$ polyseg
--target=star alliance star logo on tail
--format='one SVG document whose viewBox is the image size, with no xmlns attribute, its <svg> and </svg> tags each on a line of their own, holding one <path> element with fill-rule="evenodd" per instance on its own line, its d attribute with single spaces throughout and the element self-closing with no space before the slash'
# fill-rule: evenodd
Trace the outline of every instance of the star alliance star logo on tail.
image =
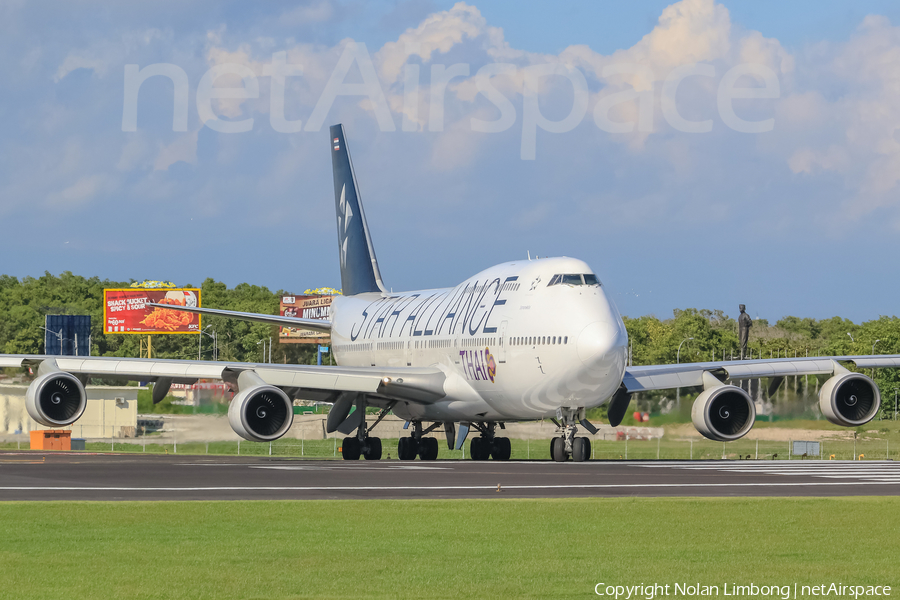
<svg viewBox="0 0 900 600">
<path fill-rule="evenodd" d="M 348 240 L 347 233 L 349 223 L 353 216 L 353 212 L 351 206 L 346 200 L 346 184 L 342 188 L 339 204 L 339 234 L 341 238 L 340 245 L 340 259 L 342 268 L 346 267 L 347 251 Z"/>
</svg>

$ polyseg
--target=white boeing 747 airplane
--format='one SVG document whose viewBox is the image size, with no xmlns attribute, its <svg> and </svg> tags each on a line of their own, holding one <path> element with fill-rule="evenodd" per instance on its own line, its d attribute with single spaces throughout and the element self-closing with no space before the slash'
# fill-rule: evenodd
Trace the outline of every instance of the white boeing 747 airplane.
<svg viewBox="0 0 900 600">
<path fill-rule="evenodd" d="M 787 375 L 830 374 L 818 398 L 823 414 L 833 423 L 853 428 L 872 420 L 880 408 L 880 393 L 872 379 L 844 368 L 843 362 L 865 368 L 900 367 L 900 355 L 852 356 L 634 366 L 626 365 L 627 334 L 623 321 L 594 271 L 583 261 L 568 257 L 505 262 L 476 274 L 452 288 L 393 293 L 382 282 L 342 125 L 330 130 L 342 292 L 333 302 L 331 321 L 172 306 L 166 308 L 329 332 L 337 367 L 118 358 L 0 355 L 1 367 L 32 367 L 39 374 L 27 391 L 27 409 L 34 420 L 47 426 L 67 426 L 79 419 L 87 403 L 83 384 L 91 377 L 154 381 L 154 401 L 162 400 L 172 383 L 193 383 L 200 379 L 222 379 L 238 389 L 229 409 L 229 420 L 236 433 L 249 441 L 273 441 L 286 433 L 293 422 L 293 399 L 331 402 L 326 429 L 348 435 L 342 445 L 344 459 L 381 459 L 382 443 L 371 431 L 389 411 L 408 421 L 410 436 L 399 439 L 398 458 L 433 460 L 439 455 L 437 439 L 425 435 L 442 427 L 450 447 L 460 449 L 472 428 L 480 434 L 471 440 L 470 458 L 509 460 L 510 440 L 496 434 L 507 422 L 552 418 L 560 430 L 550 446 L 554 461 L 584 461 L 590 457 L 590 437 L 577 435 L 579 425 L 592 435 L 597 430 L 585 418 L 586 409 L 607 404 L 610 424 L 619 425 L 634 392 L 692 386 L 704 386 L 691 411 L 697 430 L 711 440 L 732 441 L 744 436 L 755 423 L 754 401 L 733 381 L 766 376 L 776 385 Z M 368 426 L 363 415 L 369 406 L 383 409 L 374 425 Z"/>
</svg>

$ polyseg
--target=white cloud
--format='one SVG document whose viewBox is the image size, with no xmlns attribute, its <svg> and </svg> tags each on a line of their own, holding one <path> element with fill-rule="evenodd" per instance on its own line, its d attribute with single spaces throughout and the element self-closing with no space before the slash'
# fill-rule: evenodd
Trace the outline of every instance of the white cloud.
<svg viewBox="0 0 900 600">
<path fill-rule="evenodd" d="M 284 25 L 294 26 L 306 25 L 312 23 L 320 23 L 328 20 L 333 16 L 334 12 L 332 5 L 324 0 L 316 2 L 305 3 L 286 11 L 279 16 L 278 21 Z"/>
<path fill-rule="evenodd" d="M 154 171 L 167 170 L 172 164 L 181 161 L 191 164 L 196 164 L 197 160 L 197 146 L 199 129 L 197 131 L 181 134 L 170 144 L 161 147 L 159 152 L 154 162 Z"/>
<path fill-rule="evenodd" d="M 109 64 L 106 59 L 96 58 L 75 54 L 69 54 L 59 66 L 53 80 L 58 82 L 71 72 L 83 68 L 92 70 L 96 75 L 101 76 L 106 74 Z"/>
<path fill-rule="evenodd" d="M 118 162 L 116 164 L 116 169 L 120 171 L 131 171 L 146 161 L 149 151 L 148 145 L 142 134 L 131 134 L 128 140 L 122 147 Z"/>
<path fill-rule="evenodd" d="M 92 70 L 96 77 L 105 77 L 112 67 L 122 64 L 124 57 L 140 48 L 146 47 L 157 41 L 171 41 L 173 33 L 152 28 L 143 30 L 134 30 L 126 32 L 117 39 L 96 40 L 85 48 L 70 51 L 58 67 L 53 77 L 54 82 L 58 82 L 74 71 L 82 68 Z"/>
<path fill-rule="evenodd" d="M 376 54 L 374 59 L 379 68 L 379 75 L 385 83 L 391 84 L 401 79 L 404 67 L 410 57 L 416 57 L 425 62 L 431 61 L 435 53 L 447 53 L 455 46 L 467 39 L 473 39 L 485 32 L 487 23 L 478 9 L 459 1 L 449 10 L 430 15 L 418 27 L 409 29 L 399 36 L 397 41 L 386 43 Z"/>
<path fill-rule="evenodd" d="M 83 177 L 68 187 L 58 192 L 51 193 L 47 197 L 47 202 L 50 207 L 69 209 L 81 208 L 87 205 L 101 193 L 102 193 L 109 183 L 107 179 L 104 175 L 96 174 Z"/>
</svg>

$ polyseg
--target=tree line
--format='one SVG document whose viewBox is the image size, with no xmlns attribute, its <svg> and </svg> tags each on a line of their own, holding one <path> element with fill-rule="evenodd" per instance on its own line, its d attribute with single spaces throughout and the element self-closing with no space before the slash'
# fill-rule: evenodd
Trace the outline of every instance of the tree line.
<svg viewBox="0 0 900 600">
<path fill-rule="evenodd" d="M 146 335 L 105 334 L 103 319 L 103 289 L 128 288 L 135 280 L 125 282 L 83 277 L 66 272 L 58 276 L 47 273 L 38 278 L 27 277 L 20 279 L 4 275 L 0 276 L 0 351 L 7 354 L 44 354 L 45 337 L 43 328 L 46 314 L 91 315 L 91 355 L 96 356 L 139 357 L 146 344 Z M 316 344 L 278 344 L 279 327 L 204 315 L 202 324 L 208 334 L 215 332 L 218 339 L 219 361 L 263 362 L 263 340 L 267 348 L 272 338 L 272 362 L 306 364 L 316 361 Z M 202 305 L 226 310 L 278 314 L 283 289 L 273 292 L 264 287 L 242 284 L 229 288 L 223 283 L 208 278 L 200 285 Z M 213 343 L 211 337 L 194 335 L 154 335 L 152 341 L 153 357 L 171 359 L 212 359 Z M 189 284 L 182 287 L 197 287 Z"/>
<path fill-rule="evenodd" d="M 823 320 L 786 316 L 772 324 L 764 319 L 753 320 L 748 342 L 748 358 L 784 358 L 814 356 L 838 356 L 880 354 L 900 354 L 900 318 L 884 316 L 859 324 L 838 316 Z M 672 318 L 662 319 L 652 316 L 624 319 L 632 347 L 631 356 L 633 365 L 641 365 L 738 359 L 740 352 L 737 321 L 720 310 L 675 309 Z M 808 399 L 816 393 L 827 376 L 793 377 L 783 384 L 775 401 L 784 404 L 790 401 Z M 895 389 L 900 388 L 900 370 L 883 368 L 865 371 L 878 385 L 882 394 L 884 415 L 893 414 Z M 655 400 L 661 393 L 650 393 L 649 400 Z M 763 381 L 761 389 L 765 391 L 767 382 Z M 691 397 L 690 390 L 684 390 Z"/>
</svg>

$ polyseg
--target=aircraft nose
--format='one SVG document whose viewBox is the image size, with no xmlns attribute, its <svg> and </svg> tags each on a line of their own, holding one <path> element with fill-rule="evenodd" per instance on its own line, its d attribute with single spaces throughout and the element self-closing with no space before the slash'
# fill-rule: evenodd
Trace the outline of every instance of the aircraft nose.
<svg viewBox="0 0 900 600">
<path fill-rule="evenodd" d="M 577 353 L 580 360 L 587 366 L 595 366 L 614 349 L 619 345 L 619 335 L 618 328 L 606 321 L 597 321 L 588 325 L 582 330 L 577 339 Z"/>
</svg>

